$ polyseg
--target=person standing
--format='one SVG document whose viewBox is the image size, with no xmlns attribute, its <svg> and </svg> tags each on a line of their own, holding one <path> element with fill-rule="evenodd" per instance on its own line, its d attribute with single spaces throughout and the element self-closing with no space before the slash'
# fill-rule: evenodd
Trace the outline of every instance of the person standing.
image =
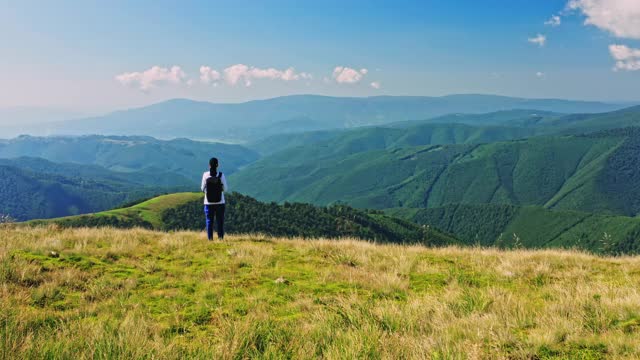
<svg viewBox="0 0 640 360">
<path fill-rule="evenodd" d="M 203 173 L 201 186 L 201 190 L 205 193 L 204 200 L 204 209 L 206 220 L 207 235 L 209 240 L 213 240 L 214 219 L 218 237 L 221 241 L 224 237 L 225 200 L 224 193 L 228 189 L 226 179 L 223 173 L 218 171 L 219 162 L 217 158 L 213 157 L 209 161 L 210 170 Z"/>
</svg>

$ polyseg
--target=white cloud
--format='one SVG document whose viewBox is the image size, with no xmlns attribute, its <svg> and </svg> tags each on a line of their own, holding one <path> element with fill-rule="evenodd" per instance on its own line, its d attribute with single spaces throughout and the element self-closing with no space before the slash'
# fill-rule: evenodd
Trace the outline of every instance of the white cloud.
<svg viewBox="0 0 640 360">
<path fill-rule="evenodd" d="M 561 25 L 561 20 L 560 16 L 556 15 L 554 15 L 550 17 L 549 20 L 545 21 L 544 24 L 552 27 L 556 27 L 560 25 Z"/>
<path fill-rule="evenodd" d="M 299 80 L 302 79 L 309 80 L 313 78 L 311 74 L 303 72 L 296 72 L 294 68 L 290 67 L 284 70 L 280 70 L 273 68 L 267 68 L 263 69 L 242 64 L 235 64 L 224 69 L 224 78 L 227 83 L 234 86 L 242 81 L 246 87 L 252 86 L 252 80 L 257 79 L 263 79 L 289 81 Z"/>
<path fill-rule="evenodd" d="M 535 72 L 537 73 L 535 74 L 537 78 L 543 78 L 545 77 L 545 73 L 538 71 L 539 72 Z"/>
<path fill-rule="evenodd" d="M 344 83 L 351 84 L 359 82 L 368 72 L 368 70 L 364 68 L 357 70 L 348 67 L 338 66 L 334 70 L 332 76 L 337 83 Z"/>
<path fill-rule="evenodd" d="M 621 38 L 640 39 L 640 1 L 636 0 L 570 0 L 567 5 L 568 10 L 577 10 L 586 16 L 585 24 L 592 25 L 609 32 L 615 36 Z"/>
<path fill-rule="evenodd" d="M 381 86 L 380 82 L 376 81 L 370 83 L 370 86 L 375 89 L 380 89 L 381 87 Z"/>
<path fill-rule="evenodd" d="M 180 84 L 187 76 L 180 66 L 173 66 L 169 69 L 158 66 L 154 66 L 149 69 L 142 72 L 134 72 L 124 73 L 116 76 L 115 79 L 123 85 L 140 88 L 139 89 L 144 92 L 148 92 L 153 88 L 161 84 Z"/>
<path fill-rule="evenodd" d="M 224 77 L 227 82 L 232 85 L 236 85 L 241 79 L 248 71 L 249 67 L 243 64 L 238 64 L 230 66 L 224 69 Z M 251 86 L 251 80 L 245 77 L 245 86 Z"/>
<path fill-rule="evenodd" d="M 221 71 L 214 69 L 209 66 L 202 65 L 199 69 L 199 78 L 189 78 L 185 73 L 180 66 L 174 66 L 170 68 L 165 68 L 158 66 L 154 66 L 149 69 L 142 72 L 129 72 L 118 75 L 114 78 L 123 85 L 128 86 L 135 87 L 145 92 L 149 91 L 155 87 L 164 84 L 185 84 L 190 87 L 196 85 L 198 81 L 204 84 L 209 84 L 216 87 L 224 80 L 228 85 L 235 86 L 239 84 L 248 87 L 252 85 L 255 80 L 263 79 L 285 81 L 285 82 L 303 80 L 309 83 L 313 78 L 312 74 L 305 72 L 297 72 L 292 66 L 282 70 L 274 68 L 262 68 L 240 64 L 236 64 L 228 67 Z M 366 73 L 367 69 L 361 69 L 362 74 Z"/>
<path fill-rule="evenodd" d="M 528 38 L 528 42 L 535 44 L 536 44 L 541 47 L 543 47 L 545 44 L 547 39 L 545 35 L 539 34 L 537 34 L 537 36 L 532 38 Z"/>
<path fill-rule="evenodd" d="M 640 70 L 640 49 L 636 49 L 623 45 L 610 45 L 609 50 L 611 55 L 616 61 L 614 68 L 615 71 L 622 70 L 631 71 L 635 71 Z"/>
<path fill-rule="evenodd" d="M 200 81 L 205 84 L 209 84 L 213 83 L 214 87 L 215 86 L 217 85 L 217 81 L 221 79 L 221 74 L 217 71 L 208 66 L 201 66 L 199 70 L 200 70 Z"/>
</svg>

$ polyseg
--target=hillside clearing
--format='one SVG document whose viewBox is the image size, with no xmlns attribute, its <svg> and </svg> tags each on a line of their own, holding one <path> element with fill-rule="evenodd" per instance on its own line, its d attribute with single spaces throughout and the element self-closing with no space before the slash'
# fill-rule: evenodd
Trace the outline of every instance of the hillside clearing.
<svg viewBox="0 0 640 360">
<path fill-rule="evenodd" d="M 167 233 L 137 229 L 128 230 L 44 227 L 0 226 L 0 353 L 3 358 L 317 358 L 640 358 L 640 257 L 606 258 L 573 251 L 531 250 L 500 251 L 495 249 L 380 245 L 354 240 L 310 240 L 270 238 L 257 235 L 231 235 L 226 242 L 207 242 L 202 233 L 188 232 Z"/>
</svg>

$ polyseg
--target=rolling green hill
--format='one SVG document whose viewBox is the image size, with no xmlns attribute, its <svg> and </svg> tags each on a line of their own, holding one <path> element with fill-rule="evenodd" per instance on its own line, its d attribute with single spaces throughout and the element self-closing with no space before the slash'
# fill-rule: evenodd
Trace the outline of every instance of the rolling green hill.
<svg viewBox="0 0 640 360">
<path fill-rule="evenodd" d="M 315 131 L 293 134 L 278 134 L 246 144 L 250 147 L 263 155 L 270 155 L 283 150 L 318 145 L 324 152 L 331 151 L 338 152 L 351 147 L 353 152 L 368 150 L 421 145 L 476 143 L 483 143 L 519 139 L 547 133 L 547 130 L 523 124 L 536 122 L 544 117 L 554 118 L 561 115 L 554 113 L 548 113 L 530 110 L 515 110 L 481 114 L 454 114 L 421 121 L 416 120 L 394 123 L 384 126 L 337 130 Z"/>
<path fill-rule="evenodd" d="M 42 137 L 22 136 L 0 142 L 0 158 L 37 157 L 60 163 L 72 163 L 90 165 L 98 165 L 113 171 L 128 172 L 144 171 L 150 176 L 163 176 L 168 172 L 191 179 L 192 184 L 199 184 L 202 174 L 208 167 L 208 159 L 213 156 L 221 158 L 221 170 L 228 174 L 235 172 L 241 167 L 257 159 L 259 155 L 253 151 L 238 145 L 191 141 L 187 139 L 160 140 L 149 137 L 97 136 L 73 137 Z"/>
<path fill-rule="evenodd" d="M 452 244 L 458 242 L 455 238 L 431 227 L 418 226 L 410 222 L 386 216 L 381 212 L 357 210 L 347 206 L 339 205 L 322 208 L 306 204 L 286 203 L 282 205 L 262 203 L 252 198 L 237 193 L 227 194 L 227 203 L 225 230 L 230 233 L 261 233 L 276 236 L 290 236 L 317 238 L 326 237 L 352 237 L 384 242 L 407 243 L 419 243 L 435 245 Z M 56 219 L 31 221 L 27 224 L 55 223 L 65 227 L 81 227 L 110 226 L 126 228 L 141 227 L 162 230 L 200 230 L 204 229 L 203 197 L 202 193 L 177 193 L 157 197 L 129 207 L 96 213 Z"/>
<path fill-rule="evenodd" d="M 424 145 L 475 144 L 525 138 L 537 134 L 534 130 L 515 127 L 491 126 L 479 127 L 457 123 L 447 124 L 432 124 L 428 123 L 405 128 L 369 127 L 338 131 L 314 132 L 292 135 L 282 135 L 271 137 L 249 145 L 258 151 L 266 155 L 266 161 L 274 161 L 286 165 L 302 165 L 308 162 L 312 163 L 320 159 L 343 159 L 350 155 L 368 151 L 403 148 Z"/>
<path fill-rule="evenodd" d="M 512 110 L 504 110 L 486 113 L 475 114 L 457 113 L 453 113 L 417 121 L 406 121 L 389 124 L 390 127 L 397 127 L 401 128 L 412 127 L 422 124 L 449 124 L 454 123 L 478 126 L 489 126 L 528 127 L 528 128 L 540 126 L 565 115 L 565 114 L 547 111 L 520 109 L 514 109 Z"/>
<path fill-rule="evenodd" d="M 263 155 L 269 155 L 285 149 L 294 148 L 315 144 L 330 149 L 344 147 L 346 143 L 354 143 L 367 144 L 375 149 L 420 145 L 474 143 L 482 143 L 517 139 L 541 134 L 546 132 L 533 126 L 542 119 L 558 117 L 562 114 L 532 110 L 511 110 L 490 113 L 476 114 L 450 114 L 426 120 L 415 120 L 391 123 L 384 126 L 372 127 L 363 127 L 352 129 L 313 131 L 294 134 L 280 134 L 267 137 L 247 144 L 248 147 L 257 151 Z"/>
<path fill-rule="evenodd" d="M 619 254 L 640 254 L 640 218 L 597 214 L 566 210 L 551 210 L 540 207 L 518 207 L 510 205 L 482 204 L 452 204 L 440 208 L 418 209 L 397 208 L 387 210 L 388 214 L 422 224 L 430 224 L 453 234 L 469 245 L 478 244 L 484 246 L 512 247 L 519 246 L 530 248 L 576 247 L 598 253 Z"/>
<path fill-rule="evenodd" d="M 640 132 L 636 129 L 619 129 L 583 136 L 536 137 L 522 140 L 484 144 L 436 145 L 394 148 L 389 146 L 388 137 L 379 136 L 377 141 L 345 141 L 336 142 L 327 147 L 319 143 L 283 151 L 266 157 L 248 166 L 230 178 L 234 188 L 261 200 L 274 201 L 298 201 L 326 205 L 339 200 L 361 208 L 426 207 L 440 207 L 448 204 L 467 203 L 471 204 L 488 203 L 543 206 L 549 208 L 615 213 L 625 215 L 634 215 L 640 211 L 640 164 L 635 152 L 640 146 Z"/>
<path fill-rule="evenodd" d="M 343 148 L 351 143 L 357 143 L 361 149 L 376 149 L 422 145 L 474 143 L 484 143 L 518 139 L 542 135 L 555 135 L 584 134 L 604 130 L 640 126 L 640 107 L 635 106 L 607 113 L 587 114 L 563 114 L 545 111 L 516 109 L 477 114 L 454 113 L 424 120 L 415 120 L 392 123 L 377 127 L 365 127 L 342 130 L 313 131 L 297 134 L 281 134 L 268 137 L 246 145 L 266 156 L 287 149 L 316 145 L 325 152 Z"/>
<path fill-rule="evenodd" d="M 595 132 L 603 130 L 640 126 L 640 106 L 632 106 L 627 108 L 601 113 L 585 113 L 565 114 L 535 110 L 509 110 L 480 114 L 468 114 L 460 113 L 450 114 L 421 121 L 418 123 L 437 123 L 444 124 L 457 123 L 478 126 L 515 126 L 536 129 L 539 134 L 566 134 L 570 133 L 575 134 Z M 417 122 L 407 121 L 389 125 L 396 127 L 415 127 Z"/>
<path fill-rule="evenodd" d="M 28 170 L 34 173 L 43 173 L 52 174 L 74 178 L 81 178 L 91 180 L 97 182 L 120 182 L 145 186 L 150 186 L 176 189 L 181 188 L 194 187 L 194 180 L 183 175 L 162 169 L 157 169 L 142 171 L 131 171 L 125 172 L 113 171 L 97 165 L 87 165 L 72 163 L 57 163 L 40 158 L 28 157 L 19 157 L 10 159 L 0 158 L 0 165 L 12 166 L 22 169 Z"/>
<path fill-rule="evenodd" d="M 73 176 L 66 176 L 54 173 L 47 173 L 46 170 L 33 171 L 15 166 L 4 165 L 0 164 L 0 214 L 6 214 L 18 220 L 24 220 L 36 218 L 49 218 L 96 211 L 112 208 L 122 203 L 172 190 L 172 188 L 147 187 L 136 183 L 115 179 L 107 180 L 103 179 L 98 181 L 86 178 Z"/>
<path fill-rule="evenodd" d="M 292 134 L 279 134 L 266 137 L 246 144 L 246 146 L 264 156 L 273 154 L 286 149 L 328 141 L 342 134 L 353 131 L 357 131 L 360 129 L 352 130 L 341 129 L 339 130 L 327 130 L 311 131 Z"/>
<path fill-rule="evenodd" d="M 38 158 L 21 157 L 13 159 L 0 159 L 0 214 L 7 214 L 18 220 L 27 220 L 37 218 L 50 218 L 106 210 L 125 203 L 160 194 L 194 189 L 193 180 L 172 172 L 162 171 L 153 172 L 153 176 L 146 172 L 119 172 L 108 170 L 99 166 L 68 163 L 56 163 Z"/>
<path fill-rule="evenodd" d="M 560 117 L 554 118 L 544 123 L 544 126 L 557 132 L 572 133 L 585 133 L 613 129 L 631 127 L 636 127 L 640 126 L 640 106 L 634 106 L 610 112 L 594 114 L 571 114 Z"/>
</svg>

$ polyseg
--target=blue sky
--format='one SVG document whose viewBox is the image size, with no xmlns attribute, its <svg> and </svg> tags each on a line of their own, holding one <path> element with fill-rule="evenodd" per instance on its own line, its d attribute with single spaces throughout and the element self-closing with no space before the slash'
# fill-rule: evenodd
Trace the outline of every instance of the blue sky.
<svg viewBox="0 0 640 360">
<path fill-rule="evenodd" d="M 331 1 L 56 1 L 0 1 L 0 65 L 4 71 L 0 89 L 0 107 L 25 106 L 51 106 L 96 113 L 180 97 L 219 102 L 234 102 L 292 94 L 308 93 L 343 96 L 400 95 L 442 95 L 456 93 L 487 93 L 528 97 L 552 97 L 617 101 L 640 100 L 640 0 L 599 0 Z M 555 14 L 560 23 L 546 24 Z"/>
</svg>

